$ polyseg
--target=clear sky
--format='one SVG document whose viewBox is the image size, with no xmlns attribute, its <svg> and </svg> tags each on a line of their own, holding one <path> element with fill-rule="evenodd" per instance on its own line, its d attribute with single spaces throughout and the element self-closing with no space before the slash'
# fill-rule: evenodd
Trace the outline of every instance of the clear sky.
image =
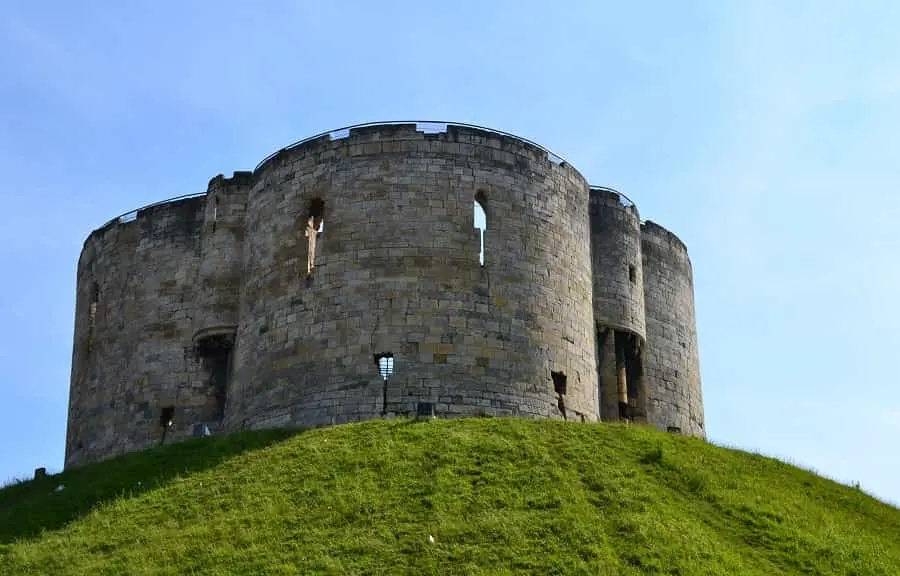
<svg viewBox="0 0 900 576">
<path fill-rule="evenodd" d="M 0 481 L 30 475 L 36 466 L 62 467 L 73 331 L 75 268 L 84 238 L 109 218 L 149 202 L 204 190 L 212 175 L 253 168 L 264 156 L 293 141 L 333 128 L 374 120 L 441 119 L 486 125 L 534 139 L 567 159 L 593 183 L 617 188 L 637 202 L 642 216 L 672 229 L 687 243 L 693 261 L 707 430 L 712 441 L 777 456 L 900 503 L 900 379 L 898 364 L 900 208 L 900 2 L 769 1 L 545 2 L 483 0 L 446 2 L 178 1 L 143 2 L 7 0 L 0 5 L 0 318 Z"/>
</svg>

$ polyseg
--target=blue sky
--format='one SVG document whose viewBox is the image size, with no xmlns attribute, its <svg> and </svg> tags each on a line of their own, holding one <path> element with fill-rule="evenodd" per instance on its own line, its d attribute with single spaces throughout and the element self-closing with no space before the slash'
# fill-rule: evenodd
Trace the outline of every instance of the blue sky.
<svg viewBox="0 0 900 576">
<path fill-rule="evenodd" d="M 900 4 L 891 1 L 599 2 L 458 1 L 454 2 L 281 2 L 192 1 L 137 3 L 6 0 L 0 9 L 0 193 L 0 315 L 0 481 L 62 466 L 73 327 L 75 268 L 85 235 L 119 213 L 160 199 L 204 190 L 209 177 L 255 166 L 265 155 L 299 138 L 354 123 L 390 119 L 441 119 L 487 125 L 538 141 L 570 161 L 594 184 L 616 187 L 637 202 L 643 216 L 672 229 L 687 243 L 693 260 L 707 429 L 711 440 L 788 460 L 900 503 L 900 374 L 894 356 L 900 348 L 898 231 L 900 165 Z"/>
</svg>

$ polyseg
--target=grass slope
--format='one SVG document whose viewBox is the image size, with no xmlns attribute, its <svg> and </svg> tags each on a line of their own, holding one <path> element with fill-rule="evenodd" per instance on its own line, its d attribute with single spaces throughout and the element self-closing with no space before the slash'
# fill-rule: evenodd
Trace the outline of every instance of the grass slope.
<svg viewBox="0 0 900 576">
<path fill-rule="evenodd" d="M 637 427 L 507 419 L 377 421 L 295 433 L 272 431 L 202 439 L 137 454 L 0 490 L 0 574 L 472 574 L 842 574 L 900 575 L 900 511 L 861 492 L 772 459 Z"/>
</svg>

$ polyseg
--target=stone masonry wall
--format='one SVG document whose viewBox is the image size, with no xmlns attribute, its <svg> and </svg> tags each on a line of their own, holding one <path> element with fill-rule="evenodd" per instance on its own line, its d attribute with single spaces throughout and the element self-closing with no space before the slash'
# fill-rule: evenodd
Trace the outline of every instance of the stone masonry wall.
<svg viewBox="0 0 900 576">
<path fill-rule="evenodd" d="M 208 406 L 208 392 L 198 366 L 190 353 L 195 280 L 200 252 L 199 243 L 204 204 L 202 197 L 141 210 L 135 220 L 125 223 L 113 223 L 93 233 L 86 241 L 78 268 L 75 334 L 65 463 L 66 467 L 152 446 L 162 440 L 161 412 L 165 406 L 174 406 L 176 423 L 200 419 Z M 173 441 L 190 433 L 183 425 L 167 432 Z M 94 327 L 90 328 L 90 302 L 95 294 L 97 302 Z"/>
<path fill-rule="evenodd" d="M 335 141 L 325 138 L 276 156 L 260 169 L 248 203 L 244 290 L 229 400 L 229 428 L 329 424 L 387 415 L 415 413 L 420 403 L 431 403 L 438 416 L 486 414 L 563 417 L 596 421 L 597 409 L 591 314 L 591 284 L 586 181 L 571 167 L 551 163 L 544 151 L 517 140 L 475 130 L 449 128 L 448 132 L 427 135 L 405 125 L 352 130 L 348 138 Z M 313 277 L 306 279 L 307 241 L 303 233 L 311 200 L 324 200 L 324 227 Z M 479 192 L 486 200 L 485 266 L 479 265 L 479 237 L 473 221 L 474 199 Z M 394 354 L 393 374 L 385 384 L 373 357 L 383 353 Z M 555 370 L 565 375 L 566 385 L 562 400 L 551 376 Z"/>
<path fill-rule="evenodd" d="M 647 325 L 647 350 L 645 354 L 645 371 L 649 388 L 648 421 L 659 429 L 665 430 L 676 426 L 682 433 L 705 437 L 704 420 L 694 304 L 692 267 L 685 246 L 674 234 L 652 222 L 646 222 L 642 227 L 642 251 L 644 270 L 644 284 Z"/>
<path fill-rule="evenodd" d="M 631 332 L 639 335 L 642 339 L 646 337 L 641 249 L 641 231 L 640 216 L 635 206 L 625 204 L 617 192 L 594 188 L 590 193 L 590 212 L 594 299 L 593 303 L 594 319 L 597 325 Z"/>
<path fill-rule="evenodd" d="M 619 418 L 615 346 L 615 330 L 635 334 L 643 341 L 646 335 L 641 247 L 640 217 L 637 208 L 611 190 L 595 188 L 590 191 L 590 217 L 593 287 L 593 307 L 597 346 L 596 351 L 601 420 L 613 420 Z M 632 387 L 642 388 L 635 383 L 629 382 Z M 639 400 L 635 394 L 631 401 Z"/>
<path fill-rule="evenodd" d="M 648 406 L 647 420 L 656 427 L 704 436 L 691 268 L 685 247 L 673 234 L 650 222 L 641 225 L 638 213 L 611 190 L 592 189 L 576 170 L 531 142 L 490 131 L 452 124 L 439 132 L 422 133 L 414 124 L 385 124 L 352 129 L 342 138 L 321 137 L 278 152 L 253 171 L 212 178 L 205 195 L 153 205 L 94 231 L 87 239 L 78 262 L 76 311 L 65 464 L 67 468 L 191 436 L 202 423 L 215 432 L 274 426 L 314 426 L 428 411 L 436 416 L 511 415 L 590 421 L 616 416 L 615 396 L 608 391 L 601 407 L 600 388 L 615 385 L 615 331 L 636 335 L 644 344 L 639 402 Z M 323 232 L 318 234 L 314 269 L 309 273 L 307 223 L 311 210 L 324 218 Z M 479 263 L 480 239 L 472 214 L 476 198 L 487 213 L 484 266 Z M 375 359 L 390 354 L 394 370 L 385 381 Z M 171 427 L 160 421 L 169 408 L 173 410 Z"/>
<path fill-rule="evenodd" d="M 247 199 L 252 183 L 252 172 L 236 172 L 232 178 L 226 179 L 221 174 L 210 181 L 205 199 L 204 216 L 201 238 L 201 254 L 194 297 L 196 304 L 196 311 L 194 315 L 194 334 L 225 329 L 233 332 L 239 322 L 240 293 L 242 284 L 242 258 L 245 233 L 245 215 Z"/>
</svg>

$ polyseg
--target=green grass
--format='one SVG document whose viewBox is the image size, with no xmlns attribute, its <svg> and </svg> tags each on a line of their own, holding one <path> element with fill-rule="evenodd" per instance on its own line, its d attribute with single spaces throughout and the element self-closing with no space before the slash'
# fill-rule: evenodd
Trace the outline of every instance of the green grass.
<svg viewBox="0 0 900 576">
<path fill-rule="evenodd" d="M 179 574 L 541 574 L 641 574 L 706 575 L 783 574 L 900 575 L 900 511 L 856 490 L 775 460 L 638 427 L 508 419 L 377 421 L 293 433 L 273 431 L 201 439 L 121 458 L 0 490 L 0 574 Z"/>
</svg>

